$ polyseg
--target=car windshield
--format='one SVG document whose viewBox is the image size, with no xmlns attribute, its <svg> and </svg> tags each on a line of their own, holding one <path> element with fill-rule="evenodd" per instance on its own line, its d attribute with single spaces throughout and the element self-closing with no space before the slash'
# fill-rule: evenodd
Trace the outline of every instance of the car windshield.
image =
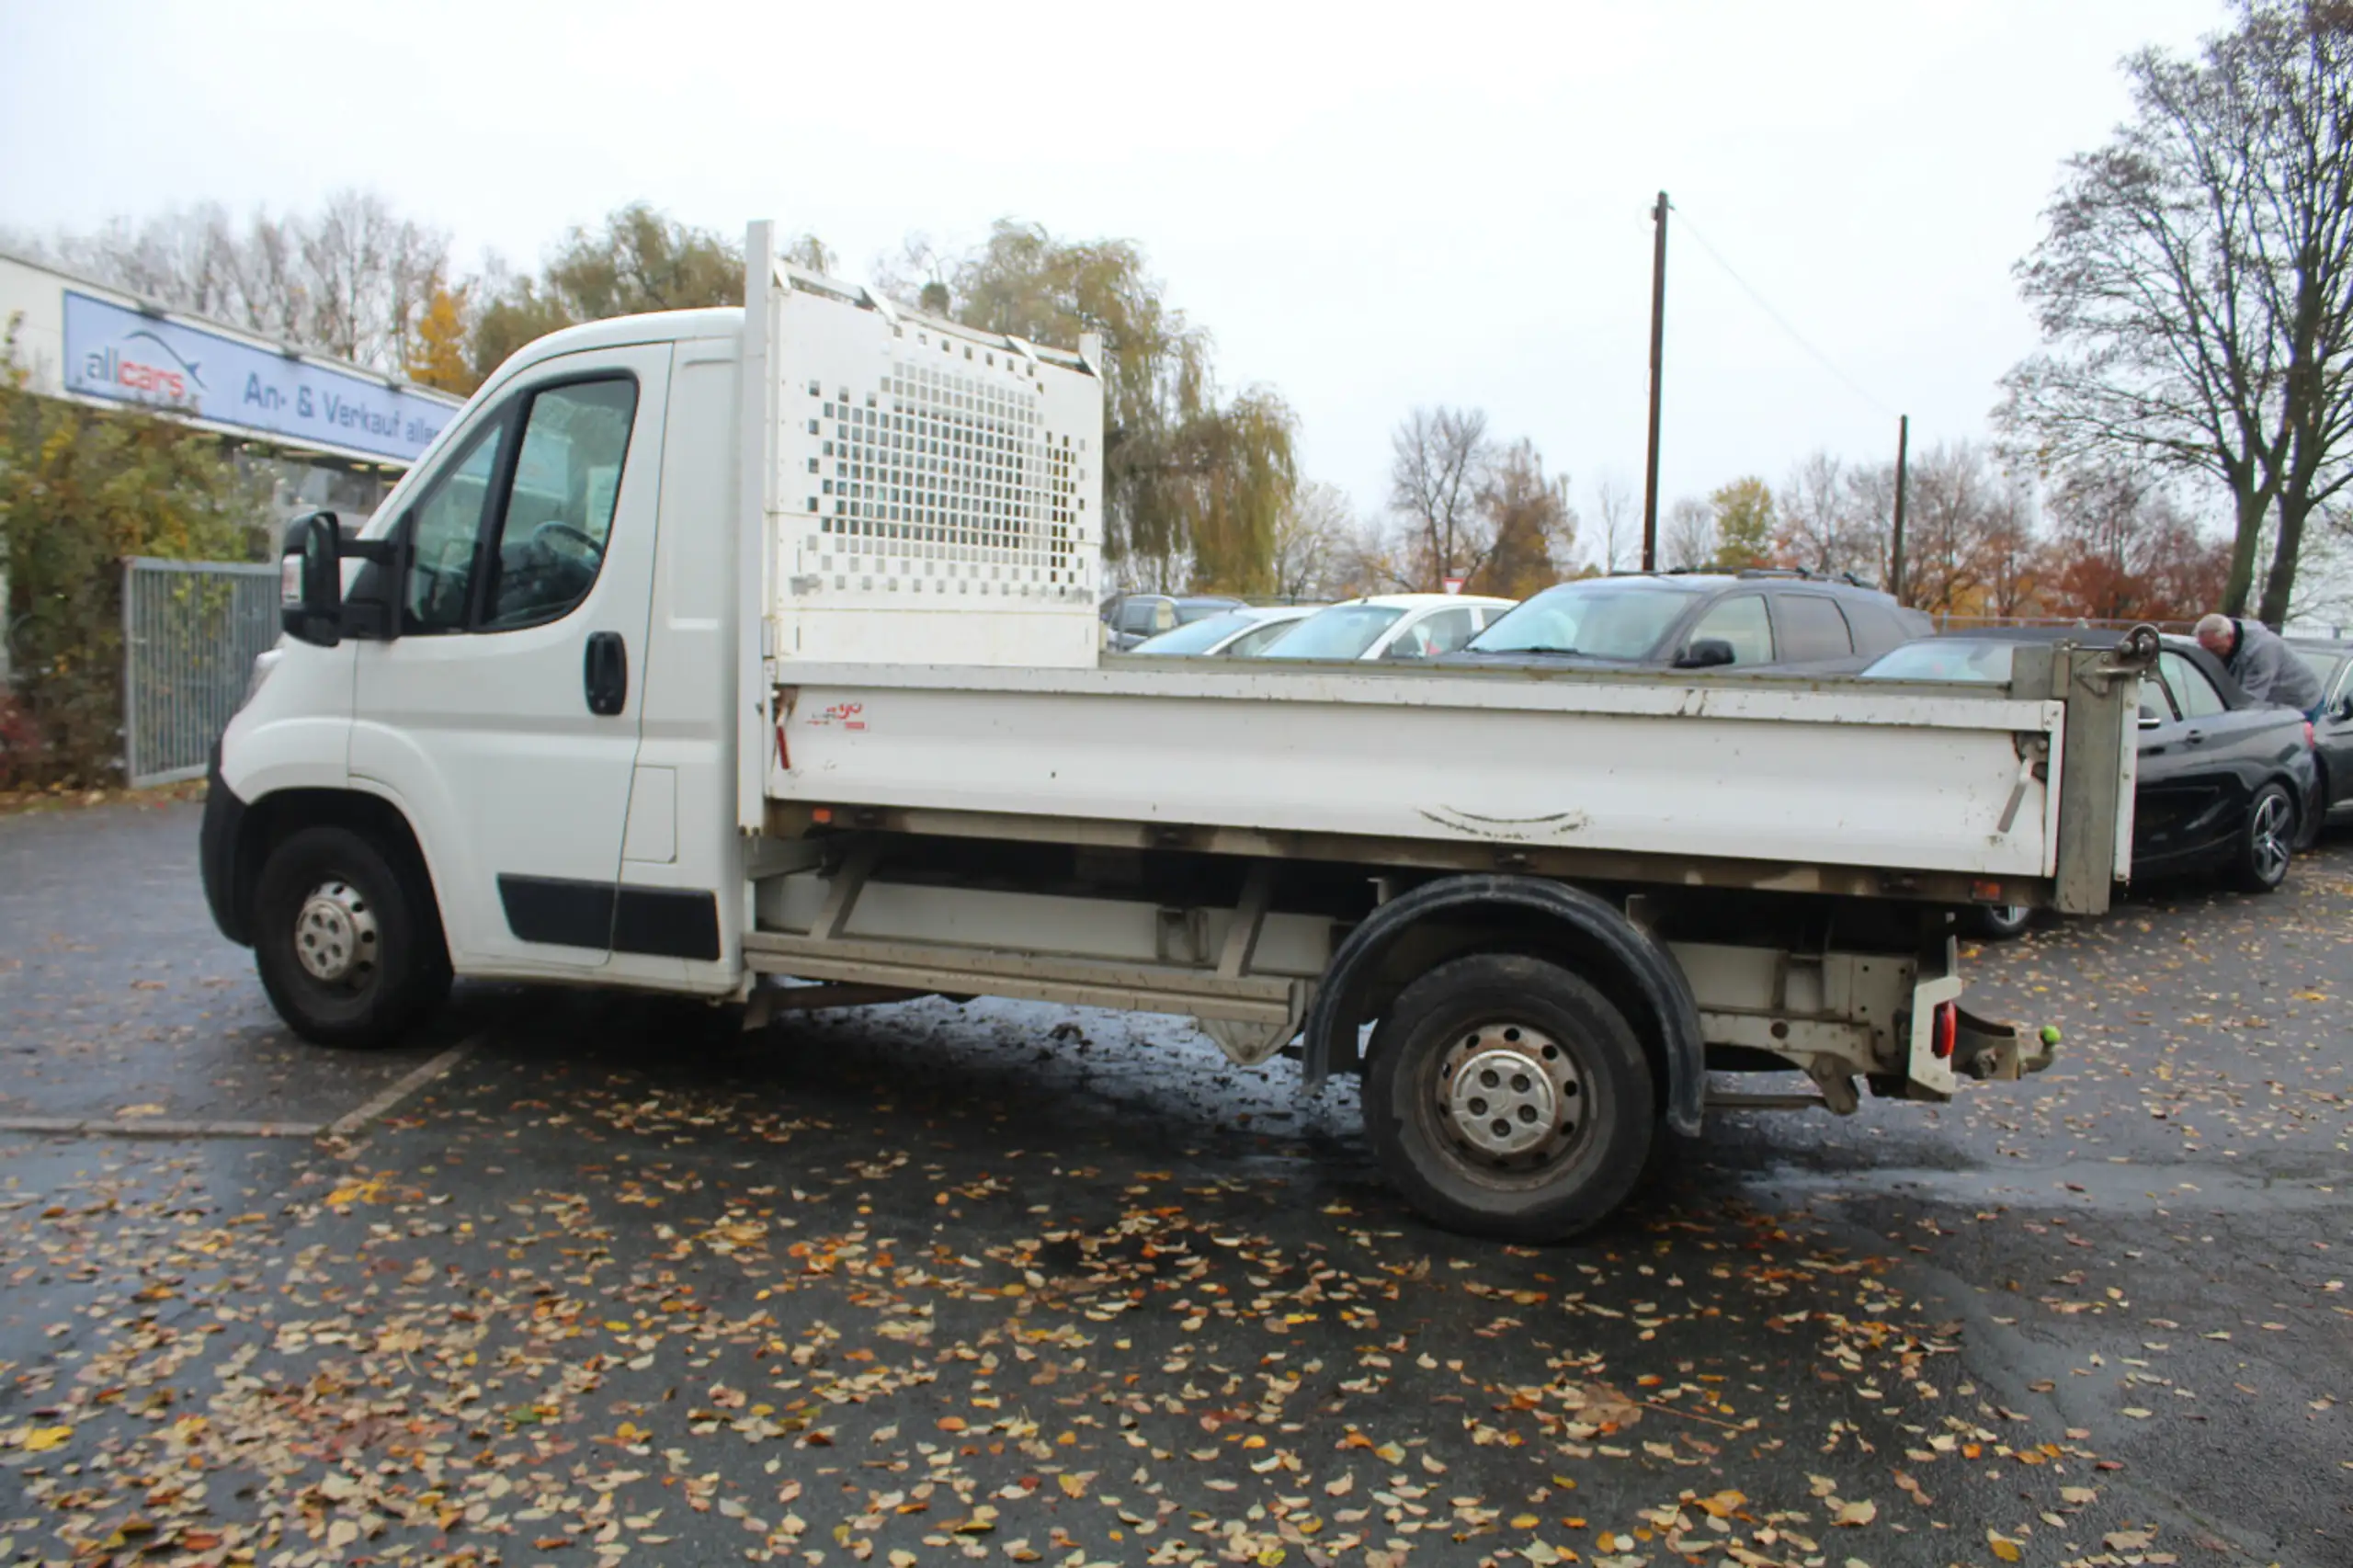
<svg viewBox="0 0 2353 1568">
<path fill-rule="evenodd" d="M 1861 672 L 1866 678 L 2006 684 L 2010 678 L 2015 644 L 2007 642 L 1976 642 L 1932 639 L 1914 642 L 1894 650 Z"/>
<path fill-rule="evenodd" d="M 1690 591 L 1645 582 L 1597 579 L 1561 585 L 1541 592 L 1507 613 L 1468 643 L 1469 651 L 1483 653 L 1534 652 L 1574 653 L 1599 658 L 1631 661 L 1647 657 L 1694 599 Z"/>
<path fill-rule="evenodd" d="M 1258 656 L 1273 658 L 1347 660 L 1359 658 L 1404 612 L 1398 608 L 1370 605 L 1335 607 L 1304 619 Z"/>
<path fill-rule="evenodd" d="M 2309 649 L 2293 650 L 2321 684 L 2325 692 L 2328 688 L 2336 671 L 2339 655 L 2330 651 Z"/>
<path fill-rule="evenodd" d="M 1206 653 L 1220 642 L 1255 623 L 1259 619 L 1244 613 L 1228 611 L 1188 622 L 1137 644 L 1131 653 L 1153 654 L 1197 654 Z"/>
</svg>

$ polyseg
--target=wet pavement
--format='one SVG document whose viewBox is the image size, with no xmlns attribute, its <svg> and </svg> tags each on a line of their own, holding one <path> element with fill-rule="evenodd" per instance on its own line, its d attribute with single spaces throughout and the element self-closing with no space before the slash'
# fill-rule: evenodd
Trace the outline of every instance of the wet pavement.
<svg viewBox="0 0 2353 1568">
<path fill-rule="evenodd" d="M 212 934 L 195 882 L 193 807 L 0 819 L 0 1117 L 97 1119 L 100 1134 L 0 1134 L 0 1560 L 296 1563 L 1129 1562 L 1767 1564 L 2353 1562 L 2353 843 L 2331 843 L 2271 899 L 2167 890 L 1973 959 L 1973 1008 L 2063 1027 L 2061 1064 L 2027 1085 L 1975 1086 L 1949 1108 L 1868 1101 L 1858 1117 L 1726 1115 L 1616 1222 L 1575 1245 L 1538 1250 L 1462 1240 L 1420 1224 L 1376 1180 L 1348 1085 L 1300 1104 L 1291 1063 L 1237 1071 L 1181 1023 L 1073 1008 L 937 1001 L 803 1017 L 737 1038 L 689 1004 L 467 986 L 425 1042 L 377 1057 L 313 1052 L 274 1025 L 244 955 Z M 406 1085 L 408 1093 L 350 1138 L 119 1135 L 159 1119 L 331 1121 Z"/>
</svg>

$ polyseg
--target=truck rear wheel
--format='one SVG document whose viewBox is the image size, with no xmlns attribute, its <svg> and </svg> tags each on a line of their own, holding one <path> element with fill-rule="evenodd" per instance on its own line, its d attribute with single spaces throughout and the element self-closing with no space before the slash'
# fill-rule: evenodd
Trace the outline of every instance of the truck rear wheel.
<svg viewBox="0 0 2353 1568">
<path fill-rule="evenodd" d="M 351 829 L 329 825 L 306 828 L 290 835 L 269 853 L 257 881 L 252 923 L 257 970 L 274 1007 L 297 1035 L 318 1045 L 371 1050 L 394 1043 L 446 996 L 450 976 L 437 921 L 375 845 Z"/>
<path fill-rule="evenodd" d="M 1420 1213 L 1448 1228 L 1518 1241 L 1556 1241 L 1589 1228 L 1610 1213 L 1636 1186 L 1657 1131 L 1654 1083 L 1641 1044 L 1621 1013 L 1595 987 L 1555 964 L 1527 957 L 1500 955 L 1461 959 L 1434 969 L 1404 990 L 1375 1031 L 1363 1079 L 1363 1107 L 1368 1133 L 1388 1178 Z"/>
</svg>

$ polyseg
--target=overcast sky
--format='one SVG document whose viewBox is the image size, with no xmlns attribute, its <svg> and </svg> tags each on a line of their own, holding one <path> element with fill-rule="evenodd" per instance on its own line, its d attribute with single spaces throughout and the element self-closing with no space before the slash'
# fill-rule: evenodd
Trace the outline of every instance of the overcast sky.
<svg viewBox="0 0 2353 1568">
<path fill-rule="evenodd" d="M 490 248 L 532 262 L 560 231 L 636 198 L 731 233 L 758 215 L 820 234 L 858 274 L 912 230 L 968 243 L 1001 215 L 1040 222 L 1060 235 L 1137 240 L 1181 307 L 1214 334 L 1225 384 L 1270 383 L 1300 411 L 1305 470 L 1371 508 L 1383 499 L 1390 430 L 1415 404 L 1475 404 L 1574 475 L 1582 510 L 1598 476 L 1641 486 L 1653 193 L 1664 187 L 1681 212 L 1670 248 L 1664 501 L 1753 472 L 1778 484 L 1804 451 L 1892 456 L 1897 411 L 1913 415 L 1915 445 L 1982 435 L 1999 374 L 2033 343 L 2010 278 L 2064 155 L 2097 143 L 2125 109 L 2117 58 L 2149 42 L 2182 49 L 2222 20 L 2221 0 L 1643 0 L 1643 4 L 1245 6 L 668 4 L 157 5 L 0 1 L 0 227 L 79 227 L 202 199 L 282 210 L 358 185 L 450 232 L 462 266 Z M 1811 358 L 1700 248 L 1709 243 L 1841 373 Z"/>
</svg>

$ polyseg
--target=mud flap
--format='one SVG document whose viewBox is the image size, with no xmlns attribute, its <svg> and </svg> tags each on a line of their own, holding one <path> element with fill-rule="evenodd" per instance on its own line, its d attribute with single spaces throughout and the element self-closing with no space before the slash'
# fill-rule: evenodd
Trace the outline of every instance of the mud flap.
<svg viewBox="0 0 2353 1568">
<path fill-rule="evenodd" d="M 2018 1026 L 1982 1019 L 1959 1008 L 1952 1062 L 1955 1072 L 1979 1081 L 2014 1081 L 2049 1067 L 2055 1058 L 2055 1046 L 2036 1035 L 2022 1035 Z"/>
</svg>

